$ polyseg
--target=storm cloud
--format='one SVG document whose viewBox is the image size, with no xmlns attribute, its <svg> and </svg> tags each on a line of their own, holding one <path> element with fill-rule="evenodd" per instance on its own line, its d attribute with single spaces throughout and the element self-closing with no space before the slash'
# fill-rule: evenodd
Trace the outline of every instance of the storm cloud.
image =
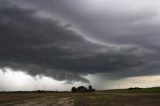
<svg viewBox="0 0 160 106">
<path fill-rule="evenodd" d="M 126 76 L 129 76 L 129 72 L 133 73 L 137 70 L 145 74 L 146 68 L 152 67 L 153 61 L 153 55 L 155 55 L 157 51 L 150 48 L 154 45 L 150 45 L 151 47 L 147 48 L 146 44 L 142 45 L 138 44 L 129 43 L 125 42 L 126 44 L 121 43 L 124 39 L 117 41 L 119 43 L 113 43 L 116 41 L 102 43 L 91 39 L 89 39 L 87 35 L 80 34 L 78 31 L 74 30 L 70 24 L 65 25 L 64 26 L 60 20 L 48 18 L 41 17 L 38 10 L 30 9 L 25 9 L 21 7 L 12 4 L 8 2 L 0 1 L 0 61 L 0 65 L 2 69 L 7 68 L 5 67 L 11 68 L 16 71 L 16 70 L 25 72 L 33 76 L 37 75 L 41 75 L 48 76 L 60 81 L 64 80 L 71 81 L 76 81 L 89 82 L 84 76 L 89 74 L 106 73 L 116 73 L 127 72 Z M 116 31 L 121 35 L 128 35 L 128 32 L 121 32 Z M 112 35 L 111 30 L 105 33 Z M 86 30 L 90 28 L 86 22 Z M 138 36 L 140 32 L 136 32 L 134 36 Z M 97 30 L 101 27 L 97 26 Z M 134 38 L 133 41 L 138 38 Z M 155 63 L 157 64 L 158 59 Z M 93 27 L 96 28 L 96 26 Z"/>
</svg>

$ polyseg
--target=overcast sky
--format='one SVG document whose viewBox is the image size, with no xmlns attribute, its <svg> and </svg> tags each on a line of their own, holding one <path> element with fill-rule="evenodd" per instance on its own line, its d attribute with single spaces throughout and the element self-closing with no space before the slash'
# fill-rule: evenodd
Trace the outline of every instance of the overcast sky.
<svg viewBox="0 0 160 106">
<path fill-rule="evenodd" d="M 0 2 L 0 68 L 1 66 L 0 75 L 0 84 L 1 82 L 0 90 L 31 90 L 35 89 L 35 80 L 37 77 L 39 89 L 53 90 L 57 89 L 64 90 L 68 90 L 71 86 L 86 85 L 91 84 L 98 89 L 106 89 L 117 88 L 117 83 L 119 83 L 122 88 L 134 86 L 146 87 L 149 86 L 159 86 L 160 76 L 160 29 L 160 0 L 78 0 L 2 0 Z M 12 85 L 8 85 L 9 82 L 12 82 Z"/>
</svg>

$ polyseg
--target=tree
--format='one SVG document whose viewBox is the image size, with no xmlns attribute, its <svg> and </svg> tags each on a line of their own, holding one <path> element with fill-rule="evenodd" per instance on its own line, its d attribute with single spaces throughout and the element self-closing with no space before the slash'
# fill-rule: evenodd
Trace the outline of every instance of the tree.
<svg viewBox="0 0 160 106">
<path fill-rule="evenodd" d="M 93 91 L 91 84 L 89 87 L 89 91 L 92 92 L 92 89 Z"/>
<path fill-rule="evenodd" d="M 79 86 L 77 89 L 78 92 L 88 92 L 88 89 L 87 88 L 83 86 Z"/>
<path fill-rule="evenodd" d="M 91 85 L 90 85 L 88 89 L 89 92 L 95 92 L 95 88 L 94 90 Z"/>
<path fill-rule="evenodd" d="M 73 92 L 77 92 L 77 91 L 76 87 L 72 87 L 71 91 Z"/>
</svg>

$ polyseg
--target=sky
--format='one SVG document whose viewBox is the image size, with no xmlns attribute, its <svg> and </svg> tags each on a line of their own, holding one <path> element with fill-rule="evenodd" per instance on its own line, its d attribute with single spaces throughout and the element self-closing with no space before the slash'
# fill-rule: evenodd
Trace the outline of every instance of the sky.
<svg viewBox="0 0 160 106">
<path fill-rule="evenodd" d="M 159 31 L 160 23 L 160 0 L 78 0 L 80 1 L 72 0 L 1 0 L 0 3 L 0 76 L 0 91 L 21 90 L 34 90 L 38 89 L 47 90 L 69 90 L 73 86 L 78 86 L 82 85 L 87 86 L 90 84 L 97 89 L 115 89 L 133 87 L 147 87 L 160 86 L 160 41 L 160 29 Z"/>
</svg>

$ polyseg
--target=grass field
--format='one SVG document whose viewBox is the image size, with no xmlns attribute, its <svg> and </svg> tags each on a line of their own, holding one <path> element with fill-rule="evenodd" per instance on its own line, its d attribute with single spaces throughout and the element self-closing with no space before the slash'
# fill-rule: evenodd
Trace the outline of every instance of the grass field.
<svg viewBox="0 0 160 106">
<path fill-rule="evenodd" d="M 117 90 L 118 89 L 112 90 L 104 90 L 99 92 L 115 93 L 160 93 L 160 87 L 155 87 L 153 88 L 132 88 L 131 90 L 127 89 L 119 89 Z"/>
<path fill-rule="evenodd" d="M 0 106 L 160 106 L 160 89 L 158 88 L 152 88 L 150 89 L 145 89 L 125 90 L 112 90 L 100 91 L 92 93 L 51 93 L 47 92 L 39 93 L 1 93 L 0 96 Z"/>
</svg>

